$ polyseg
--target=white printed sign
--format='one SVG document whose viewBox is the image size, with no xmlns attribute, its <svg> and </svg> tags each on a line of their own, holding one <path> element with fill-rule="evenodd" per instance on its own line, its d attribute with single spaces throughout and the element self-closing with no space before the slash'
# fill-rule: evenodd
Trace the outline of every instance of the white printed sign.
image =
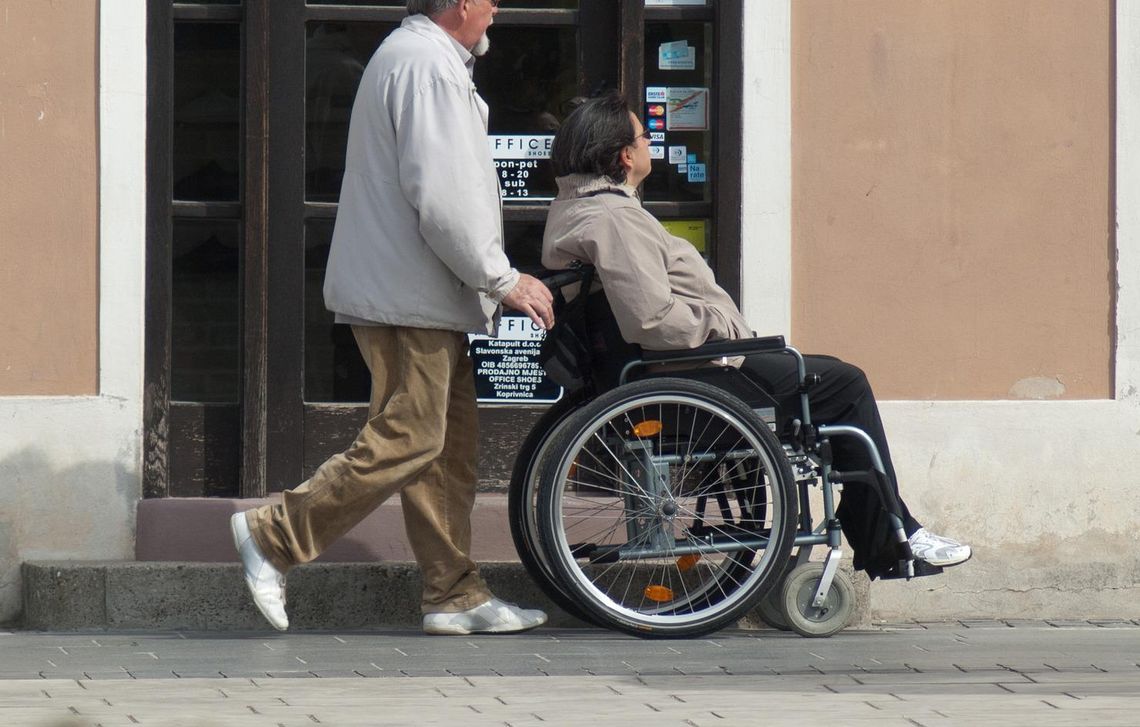
<svg viewBox="0 0 1140 727">
<path fill-rule="evenodd" d="M 488 142 L 499 181 L 502 200 L 508 201 L 546 201 L 554 199 L 555 184 L 549 159 L 554 135 L 488 135 Z"/>
<path fill-rule="evenodd" d="M 707 88 L 685 87 L 669 87 L 667 91 L 666 112 L 666 130 L 706 130 L 708 126 L 708 97 L 709 93 Z"/>
<path fill-rule="evenodd" d="M 494 159 L 549 159 L 554 135 L 536 135 L 532 136 L 516 135 L 491 135 L 487 137 L 490 145 L 491 154 Z"/>
</svg>

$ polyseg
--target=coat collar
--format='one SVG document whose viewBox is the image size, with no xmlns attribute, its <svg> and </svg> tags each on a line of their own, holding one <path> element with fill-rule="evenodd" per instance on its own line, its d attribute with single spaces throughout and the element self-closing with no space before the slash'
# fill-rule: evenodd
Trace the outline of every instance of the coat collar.
<svg viewBox="0 0 1140 727">
<path fill-rule="evenodd" d="M 409 30 L 443 45 L 453 50 L 461 64 L 466 68 L 469 74 L 473 73 L 475 58 L 471 53 L 426 15 L 422 14 L 418 14 L 405 17 L 401 24 L 402 28 Z"/>
<path fill-rule="evenodd" d="M 557 199 L 562 200 L 591 196 L 598 193 L 609 192 L 621 194 L 634 199 L 638 198 L 637 189 L 628 185 L 615 183 L 607 177 L 588 174 L 572 174 L 556 178 L 558 193 Z"/>
</svg>

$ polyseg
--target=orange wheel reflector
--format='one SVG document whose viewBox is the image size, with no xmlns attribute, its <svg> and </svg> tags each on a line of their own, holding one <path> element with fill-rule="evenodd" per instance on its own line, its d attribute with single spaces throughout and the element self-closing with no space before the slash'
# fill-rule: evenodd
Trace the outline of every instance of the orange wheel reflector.
<svg viewBox="0 0 1140 727">
<path fill-rule="evenodd" d="M 701 556 L 698 554 L 688 554 L 678 558 L 676 564 L 679 571 L 684 572 L 688 571 L 699 561 Z"/>
<path fill-rule="evenodd" d="M 572 479 L 576 478 L 578 470 L 578 464 L 577 459 L 571 463 L 568 473 L 568 478 Z"/>
<path fill-rule="evenodd" d="M 645 588 L 644 594 L 647 599 L 660 603 L 669 601 L 673 599 L 673 590 L 663 585 L 650 585 Z"/>
<path fill-rule="evenodd" d="M 633 434 L 640 438 L 652 437 L 660 433 L 663 428 L 661 421 L 657 420 L 646 420 L 636 424 L 633 428 Z"/>
</svg>

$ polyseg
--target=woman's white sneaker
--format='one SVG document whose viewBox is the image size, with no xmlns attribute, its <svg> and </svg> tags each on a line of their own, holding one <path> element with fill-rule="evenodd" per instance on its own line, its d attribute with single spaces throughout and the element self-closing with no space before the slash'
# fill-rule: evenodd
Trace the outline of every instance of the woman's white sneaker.
<svg viewBox="0 0 1140 727">
<path fill-rule="evenodd" d="M 465 611 L 452 613 L 426 613 L 423 618 L 423 631 L 429 634 L 462 635 L 484 633 L 507 633 L 523 631 L 539 626 L 546 622 L 547 616 L 543 611 L 535 609 L 523 609 L 494 597 L 485 603 Z"/>
<path fill-rule="evenodd" d="M 288 619 L 285 609 L 285 576 L 266 559 L 259 549 L 249 529 L 244 511 L 233 515 L 230 522 L 234 543 L 243 564 L 245 581 L 256 607 L 275 629 L 283 631 L 288 629 Z"/>
<path fill-rule="evenodd" d="M 932 566 L 945 567 L 957 565 L 969 560 L 972 556 L 972 550 L 970 546 L 948 538 L 934 534 L 923 528 L 921 528 L 908 538 L 909 543 L 914 559 L 924 561 Z"/>
</svg>

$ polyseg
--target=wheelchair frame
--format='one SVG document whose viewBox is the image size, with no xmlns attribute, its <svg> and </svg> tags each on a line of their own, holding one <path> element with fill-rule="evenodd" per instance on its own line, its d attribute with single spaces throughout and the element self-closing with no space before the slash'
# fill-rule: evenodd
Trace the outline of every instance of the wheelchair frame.
<svg viewBox="0 0 1140 727">
<path fill-rule="evenodd" d="M 857 484 L 874 488 L 890 518 L 898 548 L 899 574 L 908 578 L 916 574 L 901 516 L 901 507 L 889 485 L 882 459 L 869 435 L 857 427 L 845 425 L 815 425 L 811 418 L 810 391 L 819 381 L 818 375 L 808 374 L 803 356 L 778 336 L 760 338 L 720 341 L 685 351 L 642 351 L 640 356 L 624 364 L 613 392 L 630 386 L 633 375 L 664 364 L 704 364 L 715 359 L 762 353 L 782 353 L 795 358 L 801 416 L 793 421 L 791 437 L 776 440 L 794 480 L 788 484 L 774 483 L 791 492 L 787 506 L 792 509 L 793 535 L 786 551 L 769 556 L 781 560 L 775 583 L 749 596 L 762 619 L 779 628 L 789 628 L 805 636 L 829 636 L 845 626 L 853 606 L 853 585 L 839 569 L 842 556 L 840 524 L 836 516 L 835 484 Z M 580 584 L 564 582 L 567 564 L 558 562 L 557 546 L 573 551 L 569 544 L 551 542 L 557 538 L 552 491 L 560 486 L 555 477 L 537 482 L 538 472 L 560 453 L 547 451 L 567 423 L 593 400 L 581 393 L 570 394 L 564 409 L 556 405 L 535 426 L 520 450 L 511 481 L 511 527 L 522 561 L 545 592 L 572 614 L 644 636 L 679 635 L 679 631 L 657 631 L 638 623 L 612 617 L 605 607 L 582 608 L 567 591 L 581 592 Z M 832 466 L 831 438 L 853 437 L 867 449 L 873 468 L 866 471 L 837 472 Z M 584 266 L 570 270 L 549 272 L 544 282 L 555 291 L 573 283 L 590 282 L 591 270 Z M 704 545 L 679 546 L 661 539 L 657 551 L 626 549 L 624 556 L 659 555 L 662 548 L 674 556 L 699 555 Z M 678 621 L 688 618 L 696 627 L 683 629 L 685 635 L 714 630 L 724 623 L 697 618 L 698 610 L 694 605 L 689 613 L 679 614 Z M 811 486 L 820 486 L 824 509 L 818 525 L 813 520 L 809 499 Z M 645 454 L 645 472 L 657 474 L 664 455 Z M 828 548 L 822 566 L 808 562 L 816 545 Z M 653 483 L 638 486 L 646 500 L 655 497 Z M 751 404 L 725 392 L 761 420 L 760 413 Z M 701 605 L 711 611 L 728 606 L 707 598 Z M 670 378 L 683 379 L 695 369 L 668 372 Z M 708 551 L 723 554 L 730 551 L 710 544 Z M 738 540 L 733 549 L 747 548 L 749 543 Z M 653 375 L 638 382 L 661 381 Z M 793 546 L 799 550 L 793 560 L 789 555 Z M 658 534 L 652 537 L 665 538 L 663 525 Z M 750 543 L 759 548 L 762 536 Z M 629 530 L 630 539 L 642 534 Z M 609 393 L 596 391 L 594 399 Z M 775 524 L 768 536 L 775 538 Z"/>
</svg>

